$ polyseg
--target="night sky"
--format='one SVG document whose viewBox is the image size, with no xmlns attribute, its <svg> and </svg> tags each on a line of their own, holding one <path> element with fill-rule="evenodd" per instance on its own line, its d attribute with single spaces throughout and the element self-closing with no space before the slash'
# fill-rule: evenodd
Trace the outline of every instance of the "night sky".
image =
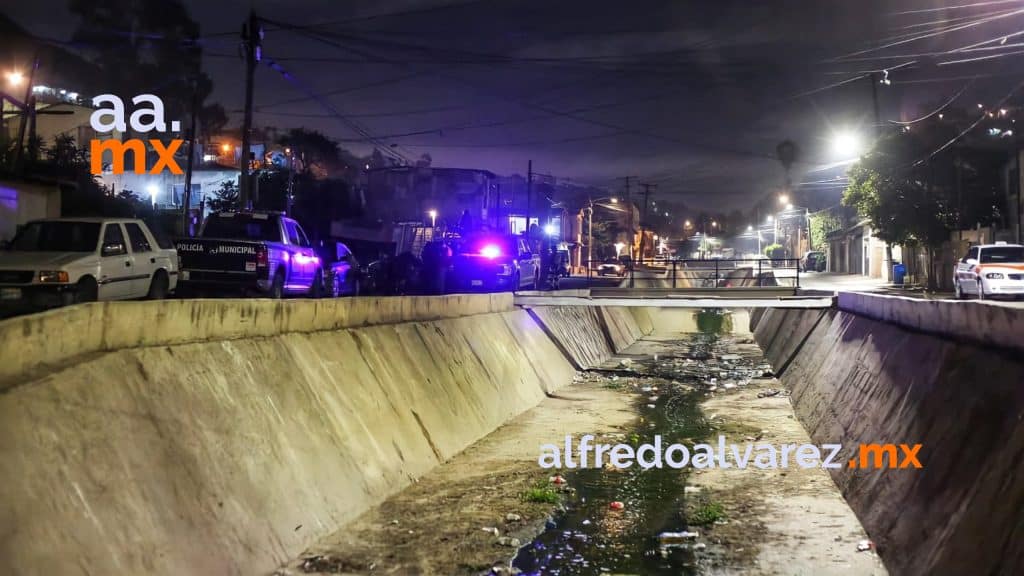
<svg viewBox="0 0 1024 576">
<path fill-rule="evenodd" d="M 955 49 L 1020 31 L 1024 22 L 1024 1 L 832 0 L 603 1 L 523 0 L 378 0 L 370 2 L 295 0 L 232 1 L 184 0 L 204 33 L 204 67 L 215 83 L 214 98 L 232 112 L 241 110 L 245 70 L 239 55 L 237 32 L 250 7 L 267 19 L 316 31 L 320 39 L 269 25 L 263 47 L 267 56 L 295 76 L 292 83 L 265 65 L 256 73 L 257 126 L 305 127 L 323 131 L 359 154 L 373 147 L 307 92 L 322 93 L 335 109 L 410 160 L 429 152 L 435 166 L 478 167 L 504 174 L 523 173 L 530 158 L 536 171 L 615 190 L 625 175 L 658 184 L 656 197 L 677 199 L 697 208 L 742 209 L 779 189 L 784 177 L 774 154 L 776 143 L 789 137 L 801 146 L 803 162 L 795 166 L 795 180 L 817 182 L 838 172 L 812 170 L 833 160 L 828 141 L 831 132 L 851 126 L 870 134 L 873 121 L 870 81 L 856 74 L 891 67 L 890 84 L 878 86 L 883 121 L 913 119 L 960 93 L 956 106 L 999 100 L 1024 77 L 1020 53 L 1024 36 L 1010 36 L 994 50 L 948 53 Z M 68 39 L 76 24 L 62 0 L 4 1 L 3 12 L 35 35 Z M 933 34 L 838 62 L 834 58 L 911 38 L 916 34 Z M 839 188 L 819 184 L 805 192 L 833 199 Z M 985 60 L 948 64 L 942 62 L 1006 54 Z M 850 79 L 836 88 L 805 93 Z"/>
</svg>

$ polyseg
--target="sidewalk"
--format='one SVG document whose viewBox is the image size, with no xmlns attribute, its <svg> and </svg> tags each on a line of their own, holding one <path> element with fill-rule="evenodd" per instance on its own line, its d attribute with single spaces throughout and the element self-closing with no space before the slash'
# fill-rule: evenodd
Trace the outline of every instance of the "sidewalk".
<svg viewBox="0 0 1024 576">
<path fill-rule="evenodd" d="M 809 290 L 842 291 L 859 291 L 870 292 L 884 290 L 890 286 L 885 280 L 872 278 L 860 275 L 828 272 L 809 272 L 800 274 L 800 287 Z"/>
</svg>

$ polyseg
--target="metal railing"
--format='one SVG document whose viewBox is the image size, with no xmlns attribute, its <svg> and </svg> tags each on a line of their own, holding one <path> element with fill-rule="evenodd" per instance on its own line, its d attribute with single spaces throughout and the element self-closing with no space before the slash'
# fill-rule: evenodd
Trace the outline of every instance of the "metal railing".
<svg viewBox="0 0 1024 576">
<path fill-rule="evenodd" d="M 664 288 L 717 289 L 763 287 L 790 287 L 796 289 L 800 287 L 800 260 L 795 258 L 776 259 L 757 258 L 753 259 L 651 259 L 632 262 L 586 261 L 582 263 L 586 270 L 587 287 L 612 282 L 616 279 L 630 288 L 636 287 L 637 281 L 656 284 Z"/>
</svg>

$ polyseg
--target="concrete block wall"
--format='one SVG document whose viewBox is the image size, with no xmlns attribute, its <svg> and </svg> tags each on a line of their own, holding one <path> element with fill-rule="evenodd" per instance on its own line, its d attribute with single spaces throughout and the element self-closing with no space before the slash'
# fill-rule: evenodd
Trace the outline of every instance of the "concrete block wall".
<svg viewBox="0 0 1024 576">
<path fill-rule="evenodd" d="M 873 540 L 891 574 L 1016 574 L 1024 567 L 1024 525 L 1020 521 L 1024 500 L 1024 410 L 1024 360 L 1016 353 L 983 346 L 954 334 L 941 334 L 964 325 L 955 320 L 943 328 L 933 320 L 986 312 L 954 303 L 928 305 L 931 315 L 900 316 L 906 327 L 880 321 L 874 317 L 895 319 L 893 306 L 905 306 L 882 298 L 872 303 L 871 297 L 857 297 L 858 310 L 871 312 L 871 317 L 846 311 L 770 310 L 754 316 L 755 335 L 788 388 L 799 419 L 817 443 L 843 443 L 845 461 L 853 456 L 852 447 L 861 442 L 921 443 L 920 458 L 924 469 L 864 470 L 844 468 L 830 472 Z"/>
</svg>

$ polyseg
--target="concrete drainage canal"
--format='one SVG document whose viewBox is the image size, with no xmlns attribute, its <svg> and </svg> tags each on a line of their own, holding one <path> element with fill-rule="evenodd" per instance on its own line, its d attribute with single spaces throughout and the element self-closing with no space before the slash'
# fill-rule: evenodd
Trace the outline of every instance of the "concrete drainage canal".
<svg viewBox="0 0 1024 576">
<path fill-rule="evenodd" d="M 788 397 L 749 331 L 746 311 L 662 311 L 649 333 L 596 366 L 577 372 L 572 385 L 564 388 L 310 550 L 279 573 L 640 575 L 717 574 L 725 573 L 882 574 L 886 572 L 860 525 L 824 469 L 784 467 L 758 450 L 749 456 L 747 468 L 739 469 L 730 452 L 731 445 L 760 447 L 811 443 L 793 414 Z M 609 448 L 597 455 L 599 444 Z"/>
</svg>

